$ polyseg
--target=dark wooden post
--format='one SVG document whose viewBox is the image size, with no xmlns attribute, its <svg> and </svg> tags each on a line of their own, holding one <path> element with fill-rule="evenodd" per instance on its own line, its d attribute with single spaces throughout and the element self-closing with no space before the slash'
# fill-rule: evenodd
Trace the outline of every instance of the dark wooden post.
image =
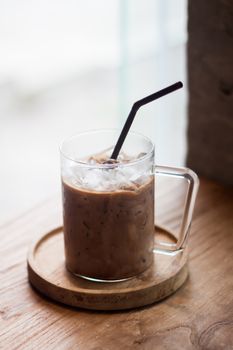
<svg viewBox="0 0 233 350">
<path fill-rule="evenodd" d="M 227 184 L 233 184 L 233 0 L 211 0 L 206 1 L 200 0 L 189 0 L 188 11 L 188 69 L 189 101 L 188 146 L 187 165 L 202 175 Z"/>
</svg>

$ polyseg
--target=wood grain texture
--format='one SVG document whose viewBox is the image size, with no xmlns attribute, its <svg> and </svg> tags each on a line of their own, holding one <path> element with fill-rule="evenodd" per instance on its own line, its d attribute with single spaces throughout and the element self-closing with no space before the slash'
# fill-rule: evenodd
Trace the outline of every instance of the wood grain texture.
<svg viewBox="0 0 233 350">
<path fill-rule="evenodd" d="M 59 227 L 44 234 L 32 245 L 28 255 L 28 269 L 29 281 L 38 291 L 54 300 L 71 306 L 94 310 L 120 310 L 133 308 L 147 305 L 163 299 L 172 294 L 183 285 L 188 275 L 188 269 L 187 265 L 188 257 L 188 249 L 185 249 L 175 254 L 162 254 L 158 252 L 154 254 L 154 262 L 146 271 L 128 280 L 115 283 L 96 283 L 76 277 L 66 270 L 65 265 L 63 227 Z M 176 243 L 175 237 L 163 228 L 155 227 L 155 237 L 159 237 L 160 241 L 172 243 Z"/>
<path fill-rule="evenodd" d="M 233 190 L 202 179 L 196 207 L 189 244 L 190 256 L 189 263 L 190 277 L 183 287 L 179 291 L 162 302 L 144 308 L 121 312 L 95 312 L 69 308 L 41 297 L 29 286 L 27 278 L 26 257 L 29 244 L 36 236 L 61 224 L 60 200 L 53 200 L 35 208 L 23 216 L 0 228 L 1 239 L 0 254 L 1 259 L 0 268 L 1 277 L 0 292 L 0 348 L 13 350 L 50 349 L 127 349 L 184 349 L 227 350 L 233 348 L 233 225 Z M 167 212 L 167 198 L 166 196 L 164 209 L 166 220 L 170 225 L 177 226 L 177 216 L 172 212 Z M 179 203 L 180 193 L 174 190 L 172 194 L 172 201 Z M 164 192 L 168 191 L 166 186 Z"/>
</svg>

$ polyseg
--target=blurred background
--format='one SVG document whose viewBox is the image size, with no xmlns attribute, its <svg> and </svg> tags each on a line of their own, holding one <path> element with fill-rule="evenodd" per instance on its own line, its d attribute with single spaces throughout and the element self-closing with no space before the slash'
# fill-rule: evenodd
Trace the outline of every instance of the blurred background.
<svg viewBox="0 0 233 350">
<path fill-rule="evenodd" d="M 101 0 L 91 1 L 39 0 L 0 0 L 0 154 L 1 160 L 0 183 L 0 223 L 6 222 L 60 191 L 59 144 L 66 137 L 84 130 L 99 128 L 121 128 L 134 101 L 143 97 L 179 80 L 183 81 L 185 88 L 142 108 L 133 124 L 132 129 L 148 136 L 156 143 L 156 163 L 161 164 L 183 166 L 186 154 L 186 132 L 187 98 L 186 77 L 187 5 L 186 0 Z"/>
</svg>

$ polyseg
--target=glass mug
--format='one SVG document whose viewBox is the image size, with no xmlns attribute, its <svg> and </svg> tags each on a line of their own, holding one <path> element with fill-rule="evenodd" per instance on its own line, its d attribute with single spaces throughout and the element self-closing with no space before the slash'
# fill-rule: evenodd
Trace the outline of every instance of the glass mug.
<svg viewBox="0 0 233 350">
<path fill-rule="evenodd" d="M 188 182 L 188 187 L 179 237 L 176 244 L 169 244 L 161 241 L 155 249 L 163 253 L 171 252 L 176 253 L 182 251 L 186 244 L 191 222 L 198 186 L 198 177 L 192 170 L 185 168 L 175 168 L 154 165 L 154 146 L 150 139 L 142 135 L 129 131 L 121 151 L 130 156 L 130 160 L 126 162 L 100 164 L 92 161 L 87 163 L 83 160 L 93 155 L 100 154 L 105 150 L 110 152 L 119 135 L 120 130 L 97 130 L 81 133 L 64 141 L 61 146 L 61 166 L 63 209 L 64 235 L 66 267 L 70 272 L 78 276 L 95 281 L 118 281 L 127 279 L 142 273 L 152 264 L 155 251 L 154 240 L 154 181 L 155 175 L 183 178 Z"/>
</svg>

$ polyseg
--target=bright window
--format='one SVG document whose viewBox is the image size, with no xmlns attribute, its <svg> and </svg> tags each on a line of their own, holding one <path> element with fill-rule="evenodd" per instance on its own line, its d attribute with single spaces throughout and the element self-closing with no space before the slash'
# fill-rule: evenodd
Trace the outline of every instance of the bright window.
<svg viewBox="0 0 233 350">
<path fill-rule="evenodd" d="M 65 137 L 85 129 L 108 127 L 121 127 L 134 101 L 178 80 L 186 81 L 185 73 L 186 67 L 185 51 L 186 35 L 186 0 L 144 0 L 105 0 L 87 1 L 76 0 L 70 1 L 0 0 L 0 49 L 1 53 L 0 66 L 0 150 L 1 162 L 0 183 L 1 189 L 0 220 L 5 221 L 17 215 L 39 202 L 51 196 L 60 190 L 58 144 Z M 186 88 L 142 109 L 139 113 L 133 125 L 133 129 L 141 132 L 152 138 L 156 145 L 156 158 L 158 163 L 180 165 L 184 164 L 186 145 L 185 139 L 186 117 Z"/>
</svg>

